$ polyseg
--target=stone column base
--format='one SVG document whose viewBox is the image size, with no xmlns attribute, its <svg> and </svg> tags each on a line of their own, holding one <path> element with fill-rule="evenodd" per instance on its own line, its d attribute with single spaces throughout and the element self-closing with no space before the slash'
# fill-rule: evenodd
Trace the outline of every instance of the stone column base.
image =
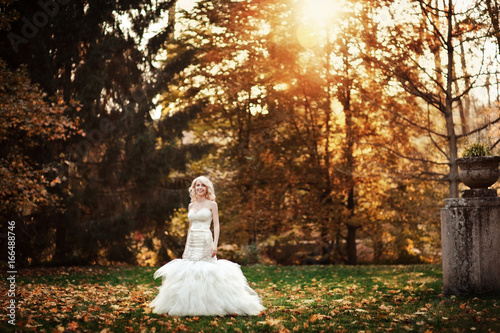
<svg viewBox="0 0 500 333">
<path fill-rule="evenodd" d="M 500 197 L 487 197 L 477 198 L 459 198 L 445 199 L 445 207 L 441 209 L 441 226 L 443 273 L 443 294 L 448 295 L 473 294 L 500 291 Z"/>
</svg>

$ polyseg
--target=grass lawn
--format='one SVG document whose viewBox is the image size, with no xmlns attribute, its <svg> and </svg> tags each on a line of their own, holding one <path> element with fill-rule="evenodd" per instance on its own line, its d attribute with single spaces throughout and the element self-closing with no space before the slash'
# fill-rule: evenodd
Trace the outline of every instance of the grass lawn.
<svg viewBox="0 0 500 333">
<path fill-rule="evenodd" d="M 7 309 L 9 299 L 3 296 L 0 331 L 81 332 L 166 332 L 174 331 L 211 332 L 225 331 L 230 332 L 378 332 L 390 331 L 401 332 L 460 332 L 464 331 L 489 332 L 500 332 L 500 294 L 492 294 L 474 297 L 442 297 L 442 267 L 433 265 L 417 266 L 303 266 L 289 267 L 256 265 L 242 268 L 251 285 L 260 295 L 267 310 L 256 317 L 227 316 L 223 317 L 172 317 L 150 313 L 148 303 L 155 297 L 160 281 L 153 281 L 152 277 L 156 268 L 142 267 L 95 267 L 43 268 L 20 271 L 16 278 L 17 297 L 16 328 L 8 324 Z M 7 295 L 7 284 L 2 283 L 0 293 Z"/>
</svg>

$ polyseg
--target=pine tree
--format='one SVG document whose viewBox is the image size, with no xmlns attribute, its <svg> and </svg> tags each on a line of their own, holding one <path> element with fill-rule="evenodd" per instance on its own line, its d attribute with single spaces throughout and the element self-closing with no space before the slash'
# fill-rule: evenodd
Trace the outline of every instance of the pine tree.
<svg viewBox="0 0 500 333">
<path fill-rule="evenodd" d="M 51 156 L 67 181 L 62 184 L 68 191 L 62 213 L 41 212 L 43 217 L 34 222 L 56 230 L 54 260 L 61 262 L 67 261 L 94 262 L 100 259 L 134 262 L 135 255 L 132 250 L 134 232 L 141 238 L 150 239 L 163 229 L 165 222 L 176 208 L 187 204 L 185 190 L 188 183 L 182 176 L 188 160 L 198 154 L 199 150 L 181 144 L 182 130 L 198 109 L 194 106 L 185 112 L 183 117 L 177 117 L 159 123 L 151 118 L 151 112 L 156 106 L 153 100 L 177 73 L 188 65 L 193 56 L 192 51 L 181 54 L 169 66 L 160 69 L 156 67 L 157 56 L 171 40 L 174 21 L 165 24 L 153 38 L 146 38 L 150 26 L 166 17 L 166 13 L 175 5 L 175 1 L 101 1 L 97 2 L 77 1 L 41 1 L 34 5 L 32 1 L 19 0 L 1 10 L 19 13 L 19 19 L 11 24 L 11 29 L 0 34 L 0 56 L 13 68 L 26 64 L 32 81 L 39 84 L 49 97 L 60 95 L 66 104 L 65 114 L 72 119 L 80 117 L 84 134 L 71 140 L 63 155 Z M 73 100 L 82 105 L 80 110 L 68 105 Z M 32 237 L 27 243 L 36 244 Z"/>
</svg>

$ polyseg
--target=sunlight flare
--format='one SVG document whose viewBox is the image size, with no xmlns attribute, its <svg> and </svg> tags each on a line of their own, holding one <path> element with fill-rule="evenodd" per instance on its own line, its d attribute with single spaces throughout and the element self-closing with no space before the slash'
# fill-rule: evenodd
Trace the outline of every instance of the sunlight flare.
<svg viewBox="0 0 500 333">
<path fill-rule="evenodd" d="M 313 22 L 317 24 L 324 24 L 331 19 L 335 17 L 339 10 L 339 7 L 342 6 L 342 1 L 330 0 L 305 0 L 302 2 L 303 14 L 303 20 Z"/>
<path fill-rule="evenodd" d="M 298 24 L 296 33 L 299 43 L 306 48 L 311 48 L 321 44 L 324 41 L 326 28 L 330 24 L 337 18 L 342 6 L 342 1 L 328 0 L 302 0 L 300 8 L 300 12 L 298 18 Z"/>
</svg>

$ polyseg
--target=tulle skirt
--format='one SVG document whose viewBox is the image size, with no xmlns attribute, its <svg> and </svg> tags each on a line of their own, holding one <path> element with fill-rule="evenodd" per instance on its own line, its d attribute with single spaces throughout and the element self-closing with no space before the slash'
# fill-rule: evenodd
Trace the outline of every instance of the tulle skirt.
<svg viewBox="0 0 500 333">
<path fill-rule="evenodd" d="M 154 278 L 162 277 L 162 284 L 159 288 L 159 293 L 150 305 L 154 313 L 183 316 L 204 316 L 236 314 L 241 315 L 257 315 L 265 309 L 258 295 L 249 285 L 238 264 L 226 260 L 213 258 L 212 260 L 195 261 L 182 259 L 174 259 L 157 270 L 154 274 Z"/>
</svg>

